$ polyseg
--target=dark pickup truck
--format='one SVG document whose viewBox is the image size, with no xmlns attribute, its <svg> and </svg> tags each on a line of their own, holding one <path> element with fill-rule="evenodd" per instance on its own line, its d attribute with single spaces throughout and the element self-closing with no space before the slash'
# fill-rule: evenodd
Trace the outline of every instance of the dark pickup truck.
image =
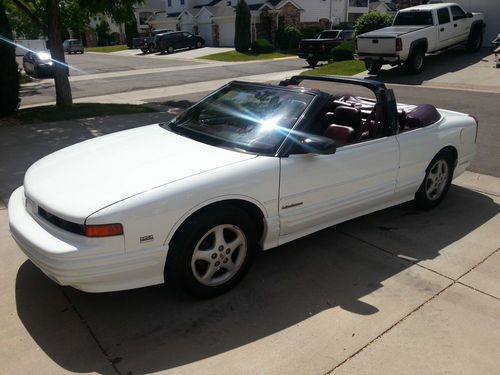
<svg viewBox="0 0 500 375">
<path fill-rule="evenodd" d="M 353 30 L 323 30 L 315 39 L 302 39 L 299 44 L 298 56 L 306 60 L 311 67 L 315 67 L 319 61 L 327 61 L 331 59 L 331 50 L 345 41 L 353 38 Z"/>
<path fill-rule="evenodd" d="M 145 37 L 141 37 L 133 38 L 132 42 L 133 48 L 142 49 L 140 50 L 144 53 L 152 52 L 155 52 L 155 36 L 161 34 L 171 32 L 173 32 L 173 30 L 165 29 L 160 29 L 152 32 L 152 36 Z"/>
</svg>

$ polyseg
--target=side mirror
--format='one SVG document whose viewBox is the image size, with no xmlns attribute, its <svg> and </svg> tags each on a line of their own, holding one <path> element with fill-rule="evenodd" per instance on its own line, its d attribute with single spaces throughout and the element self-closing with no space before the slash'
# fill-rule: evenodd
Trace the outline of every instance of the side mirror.
<svg viewBox="0 0 500 375">
<path fill-rule="evenodd" d="M 471 12 L 467 12 L 466 15 L 467 18 L 472 18 L 473 16 L 473 14 Z"/>
<path fill-rule="evenodd" d="M 307 153 L 322 154 L 320 155 L 334 154 L 336 151 L 336 143 L 331 139 L 326 137 L 309 134 L 298 139 L 298 148 L 302 151 Z"/>
</svg>

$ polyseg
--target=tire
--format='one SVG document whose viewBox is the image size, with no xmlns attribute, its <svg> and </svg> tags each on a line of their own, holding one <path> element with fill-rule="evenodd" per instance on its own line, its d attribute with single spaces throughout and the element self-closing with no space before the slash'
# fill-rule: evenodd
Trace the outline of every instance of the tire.
<svg viewBox="0 0 500 375">
<path fill-rule="evenodd" d="M 422 72 L 424 68 L 425 58 L 425 53 L 423 49 L 419 48 L 418 48 L 414 50 L 413 50 L 407 61 L 405 63 L 405 67 L 409 74 L 417 74 Z"/>
<path fill-rule="evenodd" d="M 149 43 L 147 49 L 148 47 L 148 52 L 152 53 L 153 51 L 154 53 L 154 45 L 151 43 Z"/>
<path fill-rule="evenodd" d="M 435 207 L 444 199 L 449 189 L 453 177 L 454 159 L 453 155 L 447 151 L 442 151 L 435 156 L 426 170 L 425 177 L 421 185 L 415 195 L 415 204 L 421 208 L 428 209 Z"/>
<path fill-rule="evenodd" d="M 165 279 L 167 287 L 173 286 L 194 297 L 203 298 L 213 297 L 222 294 L 236 285 L 244 276 L 250 267 L 257 248 L 257 235 L 256 226 L 245 211 L 238 208 L 226 206 L 219 206 L 212 210 L 207 209 L 200 212 L 187 220 L 179 229 L 170 243 L 168 256 L 165 267 Z"/>
<path fill-rule="evenodd" d="M 313 68 L 318 64 L 318 60 L 313 58 L 308 58 L 310 59 L 306 59 L 306 60 L 310 67 L 314 67 Z"/>
<path fill-rule="evenodd" d="M 201 41 L 197 41 L 196 44 L 196 48 L 201 48 L 203 44 L 202 45 Z"/>
<path fill-rule="evenodd" d="M 148 49 L 146 48 L 141 48 L 141 50 L 145 55 L 148 51 Z"/>
<path fill-rule="evenodd" d="M 170 54 L 174 52 L 174 47 L 171 45 L 167 47 L 167 50 L 166 50 L 168 54 Z"/>
<path fill-rule="evenodd" d="M 380 72 L 382 66 L 383 65 L 379 63 L 375 63 L 371 61 L 365 61 L 365 67 L 368 71 L 369 74 L 376 74 Z"/>
<path fill-rule="evenodd" d="M 477 52 L 481 49 L 483 41 L 483 35 L 481 31 L 474 31 L 470 36 L 466 44 L 466 49 L 470 52 L 472 53 Z"/>
</svg>

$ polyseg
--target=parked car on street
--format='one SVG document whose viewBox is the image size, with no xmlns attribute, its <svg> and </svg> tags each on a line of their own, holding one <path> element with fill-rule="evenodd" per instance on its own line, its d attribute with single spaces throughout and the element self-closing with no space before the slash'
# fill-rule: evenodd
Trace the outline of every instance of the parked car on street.
<svg viewBox="0 0 500 375">
<path fill-rule="evenodd" d="M 155 50 L 161 52 L 162 54 L 166 52 L 169 53 L 173 53 L 175 50 L 189 48 L 199 48 L 204 47 L 205 43 L 204 39 L 198 36 L 193 35 L 188 32 L 169 32 L 171 33 L 157 34 L 155 37 Z"/>
<path fill-rule="evenodd" d="M 133 48 L 139 49 L 144 53 L 151 53 L 156 51 L 155 48 L 155 36 L 159 34 L 163 34 L 171 32 L 175 31 L 174 30 L 166 29 L 160 29 L 154 31 L 151 36 L 145 37 L 141 37 L 133 38 L 132 43 Z"/>
<path fill-rule="evenodd" d="M 54 66 L 57 62 L 51 58 L 50 52 L 44 51 L 35 52 L 33 51 L 28 51 L 23 57 L 23 68 L 26 73 L 27 74 L 35 78 L 53 78 L 53 70 Z M 69 68 L 65 65 L 65 67 L 69 76 Z"/>
<path fill-rule="evenodd" d="M 33 263 L 57 283 L 90 292 L 103 292 L 142 287 L 166 282 L 167 286 L 179 286 L 192 295 L 205 297 L 220 294 L 231 288 L 245 275 L 257 250 L 266 250 L 358 216 L 412 200 L 425 209 L 435 207 L 445 198 L 452 180 L 463 172 L 474 158 L 478 123 L 471 115 L 436 108 L 432 105 L 406 105 L 397 103 L 393 91 L 382 83 L 370 80 L 340 77 L 296 76 L 277 85 L 234 81 L 223 86 L 170 121 L 106 135 L 62 149 L 36 162 L 26 172 L 24 182 L 10 197 L 8 211 L 11 235 Z M 310 80 L 315 85 L 329 86 L 333 94 L 305 87 Z M 339 86 L 350 86 L 350 92 L 335 93 Z M 352 94 L 365 89 L 372 97 Z"/>
<path fill-rule="evenodd" d="M 498 35 L 491 43 L 491 47 L 493 53 L 499 46 L 500 48 L 500 34 L 498 34 Z"/>
<path fill-rule="evenodd" d="M 306 60 L 311 67 L 315 67 L 319 61 L 329 61 L 332 57 L 331 50 L 345 41 L 353 38 L 353 30 L 349 30 L 325 30 L 318 34 L 316 38 L 312 39 L 302 39 L 299 43 L 299 47 L 298 56 Z"/>
<path fill-rule="evenodd" d="M 68 39 L 63 42 L 63 50 L 69 54 L 75 53 L 79 53 L 83 54 L 84 52 L 84 47 L 82 41 L 78 39 Z"/>
<path fill-rule="evenodd" d="M 461 6 L 453 3 L 438 3 L 412 7 L 401 10 L 396 14 L 392 26 L 373 31 L 357 36 L 356 41 L 356 51 L 355 58 L 365 61 L 365 65 L 370 73 L 377 73 L 385 63 L 394 66 L 404 64 L 408 72 L 413 74 L 420 73 L 424 68 L 425 57 L 426 53 L 439 51 L 463 43 L 470 52 L 477 52 L 482 47 L 485 24 L 483 13 L 466 13 Z"/>
</svg>

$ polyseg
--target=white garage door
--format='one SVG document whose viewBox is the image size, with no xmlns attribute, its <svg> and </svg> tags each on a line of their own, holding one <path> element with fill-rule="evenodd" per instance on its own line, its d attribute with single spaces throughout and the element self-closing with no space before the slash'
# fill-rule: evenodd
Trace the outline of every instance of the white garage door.
<svg viewBox="0 0 500 375">
<path fill-rule="evenodd" d="M 181 31 L 185 31 L 188 32 L 193 33 L 193 28 L 194 24 L 192 23 L 183 23 L 179 26 L 181 26 Z"/>
<path fill-rule="evenodd" d="M 199 36 L 201 36 L 205 41 L 205 45 L 208 46 L 212 46 L 212 24 L 210 23 L 199 23 L 198 26 Z"/>
<path fill-rule="evenodd" d="M 459 4 L 463 7 L 465 11 L 470 12 L 479 12 L 484 14 L 486 26 L 483 46 L 490 46 L 491 41 L 500 33 L 500 21 L 499 0 L 455 0 L 453 1 Z"/>
<path fill-rule="evenodd" d="M 235 19 L 230 19 L 228 20 L 222 20 L 218 21 L 219 27 L 219 43 L 221 47 L 234 47 L 235 23 Z"/>
</svg>

